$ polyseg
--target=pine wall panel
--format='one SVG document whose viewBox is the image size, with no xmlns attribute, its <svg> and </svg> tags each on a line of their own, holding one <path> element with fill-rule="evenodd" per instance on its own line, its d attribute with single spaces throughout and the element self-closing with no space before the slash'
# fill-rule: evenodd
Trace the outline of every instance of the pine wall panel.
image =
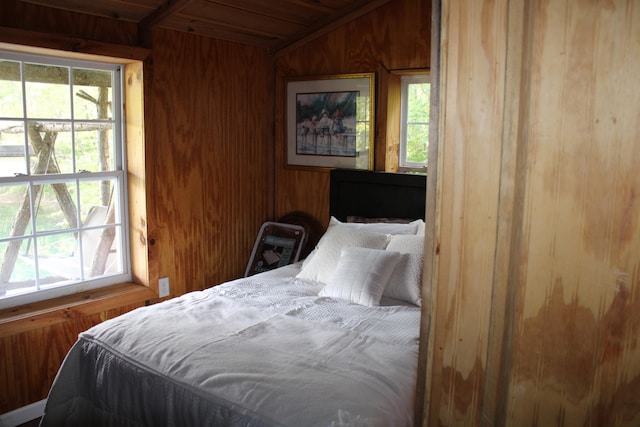
<svg viewBox="0 0 640 427">
<path fill-rule="evenodd" d="M 166 276 L 176 283 L 176 294 L 199 289 L 241 276 L 248 261 L 255 237 L 262 223 L 270 217 L 272 194 L 271 186 L 273 144 L 270 93 L 270 64 L 265 50 L 171 31 L 157 31 L 154 36 L 153 63 L 149 65 L 152 87 L 146 87 L 146 107 L 150 113 L 145 119 L 147 154 L 147 199 L 149 232 L 150 281 Z"/>
<path fill-rule="evenodd" d="M 522 250 L 528 257 L 520 266 L 518 299 L 514 320 L 514 346 L 506 420 L 514 426 L 528 419 L 539 425 L 548 425 L 560 419 L 566 426 L 636 426 L 640 424 L 640 208 L 636 192 L 640 186 L 638 141 L 640 136 L 640 92 L 638 84 L 640 69 L 640 5 L 637 1 L 585 2 L 564 0 L 533 9 L 530 27 L 531 44 L 530 95 L 526 100 L 528 126 L 521 136 L 526 147 L 525 192 L 522 223 Z"/>
<path fill-rule="evenodd" d="M 327 170 L 317 169 L 297 169 L 286 166 L 286 135 L 285 122 L 286 112 L 285 99 L 287 78 L 299 76 L 316 76 L 355 73 L 374 72 L 377 76 L 376 91 L 386 90 L 379 84 L 391 70 L 425 69 L 429 67 L 431 0 L 394 0 L 381 7 L 301 46 L 276 56 L 276 106 L 275 187 L 276 191 L 275 206 L 276 217 L 292 211 L 302 211 L 308 213 L 324 226 L 329 222 L 329 174 Z M 376 154 L 376 170 L 385 170 L 384 156 L 386 140 L 379 137 L 382 133 L 377 130 L 374 150 Z M 376 107 L 376 128 L 386 125 L 386 106 L 378 103 Z M 383 95 L 377 94 L 376 101 Z"/>
<path fill-rule="evenodd" d="M 429 185 L 436 183 L 436 210 L 434 266 L 431 278 L 435 295 L 431 335 L 433 351 L 427 354 L 432 374 L 426 377 L 428 414 L 422 425 L 465 426 L 487 425 L 636 426 L 640 424 L 640 209 L 636 189 L 640 187 L 638 143 L 640 136 L 640 94 L 637 77 L 640 73 L 640 7 L 635 0 L 538 2 L 522 0 L 479 1 L 442 1 L 440 110 L 437 176 L 430 175 Z"/>
<path fill-rule="evenodd" d="M 146 264 L 137 279 L 156 291 L 158 277 L 170 277 L 171 296 L 202 289 L 243 275 L 257 233 L 262 223 L 273 218 L 273 63 L 266 50 L 167 30 L 160 30 L 153 33 L 153 46 L 143 68 L 144 88 L 144 124 L 145 146 L 132 150 L 140 163 L 132 178 L 143 190 L 132 196 L 135 208 L 134 245 L 146 247 Z M 99 322 L 130 310 L 153 298 L 153 291 L 147 291 L 136 304 L 122 297 L 88 312 L 81 309 L 63 310 L 46 314 L 56 322 L 50 325 L 39 323 L 30 328 L 0 325 L 0 414 L 44 398 L 64 356 L 80 332 Z M 137 39 L 136 25 L 115 20 L 91 17 L 9 0 L 0 3 L 0 25 L 4 27 L 93 40 L 119 47 L 125 56 Z"/>
</svg>

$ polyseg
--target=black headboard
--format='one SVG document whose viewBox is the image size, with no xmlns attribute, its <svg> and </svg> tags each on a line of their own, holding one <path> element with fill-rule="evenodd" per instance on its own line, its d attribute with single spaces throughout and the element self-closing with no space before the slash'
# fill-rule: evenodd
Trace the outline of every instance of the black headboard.
<svg viewBox="0 0 640 427">
<path fill-rule="evenodd" d="M 342 221 L 346 221 L 348 216 L 358 216 L 370 218 L 385 218 L 424 219 L 426 204 L 426 175 L 406 174 L 352 170 L 332 170 L 330 177 L 330 215 Z"/>
</svg>

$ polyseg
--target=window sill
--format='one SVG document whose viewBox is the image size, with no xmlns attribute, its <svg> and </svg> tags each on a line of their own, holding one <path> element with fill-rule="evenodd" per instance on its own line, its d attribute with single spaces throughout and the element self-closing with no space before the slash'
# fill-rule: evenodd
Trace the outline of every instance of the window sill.
<svg viewBox="0 0 640 427">
<path fill-rule="evenodd" d="M 417 168 L 405 167 L 399 166 L 397 172 L 400 173 L 408 173 L 427 174 L 427 167 Z"/>
<path fill-rule="evenodd" d="M 67 296 L 0 310 L 0 337 L 5 337 L 87 316 L 128 305 L 154 302 L 158 300 L 158 295 L 146 286 L 133 283 L 124 283 Z"/>
</svg>

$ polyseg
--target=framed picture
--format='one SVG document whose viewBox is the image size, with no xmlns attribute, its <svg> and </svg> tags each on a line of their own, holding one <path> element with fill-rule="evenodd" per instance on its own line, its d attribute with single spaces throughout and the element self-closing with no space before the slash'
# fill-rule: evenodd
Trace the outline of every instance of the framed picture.
<svg viewBox="0 0 640 427">
<path fill-rule="evenodd" d="M 287 82 L 286 106 L 287 166 L 373 170 L 374 107 L 374 73 L 325 76 L 292 80 Z"/>
<path fill-rule="evenodd" d="M 303 247 L 306 242 L 306 232 L 303 226 L 273 222 L 265 222 L 262 226 L 256 239 L 249 262 L 245 271 L 245 277 L 284 266 L 298 261 Z"/>
</svg>

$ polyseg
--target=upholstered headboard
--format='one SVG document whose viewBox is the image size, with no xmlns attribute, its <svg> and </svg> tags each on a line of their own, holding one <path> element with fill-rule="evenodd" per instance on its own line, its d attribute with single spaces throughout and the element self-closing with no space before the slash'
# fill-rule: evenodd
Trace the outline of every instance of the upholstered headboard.
<svg viewBox="0 0 640 427">
<path fill-rule="evenodd" d="M 332 170 L 330 177 L 330 214 L 340 220 L 345 222 L 348 216 L 357 216 L 369 218 L 383 218 L 424 219 L 426 204 L 426 175 L 406 174 L 352 170 Z"/>
</svg>

